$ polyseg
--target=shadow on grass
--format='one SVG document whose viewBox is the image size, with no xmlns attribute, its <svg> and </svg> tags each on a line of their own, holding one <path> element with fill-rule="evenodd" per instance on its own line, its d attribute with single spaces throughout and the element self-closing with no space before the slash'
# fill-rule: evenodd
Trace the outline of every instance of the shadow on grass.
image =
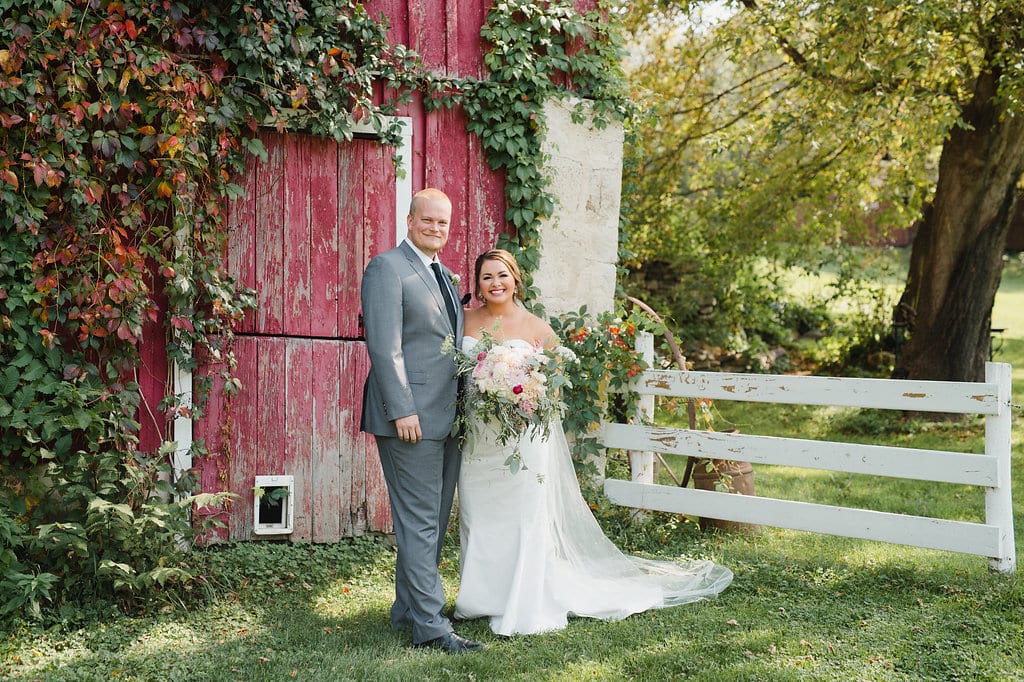
<svg viewBox="0 0 1024 682">
<path fill-rule="evenodd" d="M 715 600 L 636 615 L 616 623 L 574 619 L 564 631 L 526 637 L 500 638 L 491 633 L 484 619 L 457 624 L 461 634 L 489 643 L 486 651 L 460 656 L 409 647 L 409 632 L 394 632 L 387 621 L 392 594 L 393 556 L 386 547 L 358 555 L 363 564 L 344 566 L 333 574 L 322 566 L 338 553 L 302 545 L 279 548 L 256 547 L 233 550 L 244 566 L 264 556 L 258 581 L 235 573 L 236 583 L 205 607 L 144 618 L 91 623 L 77 632 L 27 638 L 18 655 L 39 658 L 22 664 L 0 669 L 11 680 L 504 680 L 571 680 L 1008 679 L 1024 667 L 1016 632 L 1024 631 L 1024 593 L 1019 578 L 986 574 L 982 559 L 915 550 L 878 550 L 878 544 L 780 532 L 765 532 L 748 535 L 717 534 L 704 540 L 737 575 L 734 584 Z M 452 541 L 446 548 L 442 569 L 449 598 L 454 598 L 457 575 L 457 548 Z"/>
</svg>

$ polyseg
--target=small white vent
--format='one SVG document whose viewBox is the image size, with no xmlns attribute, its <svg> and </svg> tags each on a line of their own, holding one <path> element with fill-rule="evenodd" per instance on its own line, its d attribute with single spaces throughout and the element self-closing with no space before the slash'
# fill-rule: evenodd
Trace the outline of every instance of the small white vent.
<svg viewBox="0 0 1024 682">
<path fill-rule="evenodd" d="M 254 535 L 277 535 L 290 534 L 293 530 L 294 506 L 294 477 L 290 475 L 262 476 L 257 475 L 255 479 L 254 494 Z"/>
</svg>

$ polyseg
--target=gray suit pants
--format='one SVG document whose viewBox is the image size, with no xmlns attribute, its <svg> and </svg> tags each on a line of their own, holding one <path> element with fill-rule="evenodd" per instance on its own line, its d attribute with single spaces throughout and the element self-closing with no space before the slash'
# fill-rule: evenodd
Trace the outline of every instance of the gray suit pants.
<svg viewBox="0 0 1024 682">
<path fill-rule="evenodd" d="M 461 458 L 456 439 L 422 440 L 415 444 L 388 437 L 377 435 L 376 440 L 389 495 L 397 546 L 395 589 L 396 597 L 391 610 L 391 622 L 397 628 L 412 626 L 412 642 L 418 644 L 442 636 L 453 629 L 450 622 L 442 613 L 446 603 L 438 568 L 459 474 Z"/>
</svg>

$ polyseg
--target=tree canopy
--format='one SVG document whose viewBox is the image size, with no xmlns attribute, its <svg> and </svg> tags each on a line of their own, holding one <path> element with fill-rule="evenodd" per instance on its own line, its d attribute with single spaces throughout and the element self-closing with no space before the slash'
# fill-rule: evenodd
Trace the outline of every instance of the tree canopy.
<svg viewBox="0 0 1024 682">
<path fill-rule="evenodd" d="M 630 6 L 629 27 L 635 56 L 628 73 L 650 116 L 638 124 L 631 157 L 637 171 L 629 202 L 635 266 L 674 252 L 719 262 L 751 255 L 800 259 L 829 258 L 831 250 L 900 228 L 917 228 L 909 276 L 901 307 L 909 313 L 912 332 L 904 373 L 922 378 L 978 379 L 987 353 L 988 320 L 1001 268 L 1001 254 L 1024 158 L 1019 129 L 1024 72 L 1021 49 L 1024 38 L 1024 2 L 899 2 L 847 0 L 831 3 L 758 2 L 665 2 L 642 0 Z M 701 12 L 711 5 L 728 10 L 718 22 L 701 21 Z M 959 332 L 947 310 L 973 311 Z M 935 340 L 946 340 L 937 355 Z"/>
</svg>

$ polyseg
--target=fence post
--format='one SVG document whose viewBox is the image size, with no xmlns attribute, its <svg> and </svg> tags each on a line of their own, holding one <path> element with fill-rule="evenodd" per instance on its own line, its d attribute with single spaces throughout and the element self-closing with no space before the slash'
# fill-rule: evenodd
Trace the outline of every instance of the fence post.
<svg viewBox="0 0 1024 682">
<path fill-rule="evenodd" d="M 649 484 L 654 484 L 654 453 L 650 451 L 637 451 L 629 450 L 631 481 Z M 635 346 L 638 353 L 650 367 L 654 365 L 654 341 L 651 332 L 639 331 L 636 337 Z M 640 414 L 637 419 L 643 423 L 653 423 L 655 399 L 654 395 L 642 395 L 639 399 L 638 407 Z M 631 515 L 634 520 L 642 519 L 642 511 L 637 510 Z"/>
<path fill-rule="evenodd" d="M 1011 401 L 1012 371 L 1010 364 L 987 362 L 986 366 L 985 381 L 997 385 L 999 413 L 985 417 L 985 454 L 997 457 L 997 486 L 985 488 L 986 523 L 999 527 L 999 555 L 989 560 L 990 569 L 1004 573 L 1013 573 L 1015 569 L 1015 547 L 1011 490 L 1011 446 L 1012 414 Z"/>
</svg>

